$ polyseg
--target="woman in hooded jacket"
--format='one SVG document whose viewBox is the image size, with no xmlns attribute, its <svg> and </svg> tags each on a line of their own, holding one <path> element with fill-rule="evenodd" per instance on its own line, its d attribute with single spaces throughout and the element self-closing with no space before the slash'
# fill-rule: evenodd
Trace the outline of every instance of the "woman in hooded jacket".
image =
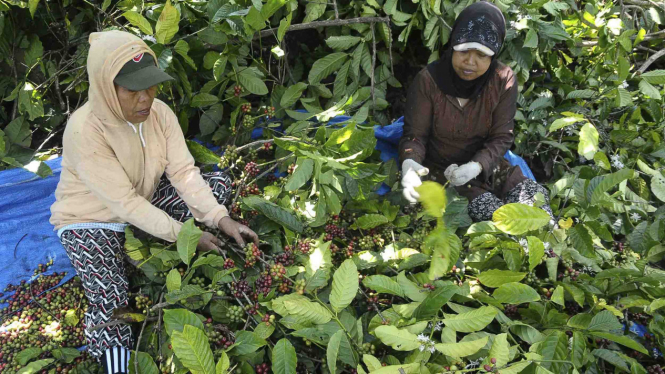
<svg viewBox="0 0 665 374">
<path fill-rule="evenodd" d="M 89 304 L 85 317 L 87 349 L 104 366 L 107 373 L 128 373 L 128 365 L 133 339 L 129 325 L 122 324 L 96 329 L 98 325 L 109 322 L 114 310 L 128 305 L 128 284 L 123 265 L 125 236 L 124 231 L 129 224 L 153 236 L 174 243 L 184 221 L 192 218 L 233 238 L 242 247 L 247 239 L 258 245 L 258 237 L 251 229 L 231 219 L 225 206 L 231 194 L 231 179 L 221 171 L 201 175 L 187 146 L 175 113 L 163 102 L 155 98 L 157 86 L 172 78 L 157 67 L 155 54 L 140 38 L 120 30 L 92 33 L 89 38 L 90 48 L 87 61 L 89 91 L 88 102 L 73 113 L 66 126 L 63 138 L 63 154 L 61 178 L 56 191 L 56 201 L 51 208 L 51 220 L 70 259 L 82 281 Z M 197 248 L 202 251 L 219 250 L 220 241 L 213 235 L 204 231 Z"/>
<path fill-rule="evenodd" d="M 447 180 L 460 195 L 467 198 L 469 215 L 475 221 L 491 220 L 493 212 L 506 203 L 518 202 L 533 205 L 539 191 L 546 201 L 541 207 L 551 215 L 546 189 L 523 175 L 520 168 L 511 166 L 503 157 L 513 143 L 513 133 L 518 85 L 512 69 L 497 60 L 506 32 L 505 20 L 500 10 L 491 3 L 481 1 L 473 4 L 463 10 L 454 23 L 449 40 L 441 58 L 420 71 L 409 88 L 405 113 L 404 130 L 399 147 L 402 171 L 403 196 L 413 204 L 420 197 L 415 188 L 421 185 L 421 177 L 429 174 L 431 180 L 443 183 Z"/>
</svg>

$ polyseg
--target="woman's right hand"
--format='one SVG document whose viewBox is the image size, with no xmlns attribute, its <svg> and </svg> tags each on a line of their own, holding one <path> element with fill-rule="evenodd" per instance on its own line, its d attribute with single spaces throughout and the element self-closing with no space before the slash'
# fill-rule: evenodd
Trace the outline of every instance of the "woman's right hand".
<svg viewBox="0 0 665 374">
<path fill-rule="evenodd" d="M 419 196 L 415 189 L 415 188 L 423 184 L 420 177 L 428 174 L 429 170 L 411 159 L 407 159 L 403 161 L 402 168 L 402 178 L 401 182 L 403 189 L 403 196 L 412 204 L 417 203 Z"/>
<path fill-rule="evenodd" d="M 198 251 L 208 252 L 209 251 L 216 251 L 217 253 L 221 252 L 221 248 L 222 242 L 214 235 L 208 232 L 204 231 L 201 236 L 198 243 L 197 248 Z"/>
</svg>

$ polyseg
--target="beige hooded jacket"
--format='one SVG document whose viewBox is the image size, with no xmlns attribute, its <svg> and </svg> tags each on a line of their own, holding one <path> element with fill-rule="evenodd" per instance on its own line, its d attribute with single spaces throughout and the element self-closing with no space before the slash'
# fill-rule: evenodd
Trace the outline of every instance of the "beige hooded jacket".
<svg viewBox="0 0 665 374">
<path fill-rule="evenodd" d="M 215 228 L 221 219 L 228 215 L 227 209 L 217 202 L 208 185 L 202 178 L 188 149 L 176 116 L 164 102 L 155 99 L 148 119 L 140 125 L 129 124 L 124 118 L 115 90 L 113 80 L 125 63 L 140 53 L 149 53 L 157 60 L 152 50 L 139 38 L 128 33 L 117 31 L 91 33 L 87 67 L 90 88 L 88 102 L 73 114 L 66 126 L 63 139 L 63 154 L 61 178 L 56 191 L 56 202 L 52 205 L 50 222 L 58 229 L 71 224 L 84 223 L 129 223 L 152 235 L 171 242 L 176 241 L 181 224 L 149 202 L 164 172 L 192 212 L 196 220 Z"/>
</svg>

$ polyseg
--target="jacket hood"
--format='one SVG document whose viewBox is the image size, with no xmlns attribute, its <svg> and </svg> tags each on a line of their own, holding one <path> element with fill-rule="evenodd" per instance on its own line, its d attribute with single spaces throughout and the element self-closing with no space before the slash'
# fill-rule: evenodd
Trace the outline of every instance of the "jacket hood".
<svg viewBox="0 0 665 374">
<path fill-rule="evenodd" d="M 127 122 L 123 116 L 113 81 L 115 77 L 124 65 L 135 56 L 141 53 L 149 53 L 157 62 L 157 57 L 147 44 L 137 36 L 126 32 L 114 30 L 109 31 L 90 33 L 89 40 L 90 47 L 87 60 L 87 69 L 89 81 L 89 96 L 88 100 L 93 114 L 106 125 L 122 125 L 126 126 Z"/>
</svg>

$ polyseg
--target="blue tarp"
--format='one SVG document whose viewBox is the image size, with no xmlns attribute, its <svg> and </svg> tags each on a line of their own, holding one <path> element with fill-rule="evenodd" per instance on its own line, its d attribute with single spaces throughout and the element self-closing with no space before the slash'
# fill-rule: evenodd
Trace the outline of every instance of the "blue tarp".
<svg viewBox="0 0 665 374">
<path fill-rule="evenodd" d="M 58 158 L 47 162 L 53 171 L 53 175 L 42 179 L 23 169 L 14 169 L 0 172 L 0 255 L 3 260 L 0 266 L 0 292 L 10 283 L 15 284 L 23 280 L 30 280 L 34 270 L 39 263 L 46 263 L 49 259 L 53 259 L 53 265 L 46 274 L 68 272 L 63 282 L 74 276 L 75 272 L 49 221 L 51 204 L 55 201 L 54 193 L 59 179 L 62 159 Z M 403 117 L 392 124 L 385 126 L 375 126 L 375 133 L 377 140 L 376 149 L 381 152 L 380 158 L 384 161 L 397 158 L 397 148 L 399 140 L 402 135 Z M 526 163 L 518 156 L 509 151 L 505 157 L 514 165 L 519 165 L 526 176 L 535 180 Z M 339 116 L 332 119 L 328 124 L 334 124 L 350 120 L 349 116 Z M 261 137 L 263 129 L 257 128 L 251 133 L 254 139 Z M 384 184 L 377 192 L 383 195 L 391 190 Z"/>
<path fill-rule="evenodd" d="M 61 284 L 72 278 L 76 274 L 49 221 L 50 215 L 50 207 L 55 200 L 54 193 L 59 179 L 61 167 L 61 158 L 45 162 L 54 171 L 52 176 L 41 178 L 24 169 L 13 169 L 0 172 L 0 256 L 2 260 L 0 266 L 0 290 L 4 290 L 7 285 L 30 280 L 38 264 L 45 264 L 52 258 L 53 264 L 45 274 L 68 272 L 67 276 L 62 280 Z"/>
</svg>

